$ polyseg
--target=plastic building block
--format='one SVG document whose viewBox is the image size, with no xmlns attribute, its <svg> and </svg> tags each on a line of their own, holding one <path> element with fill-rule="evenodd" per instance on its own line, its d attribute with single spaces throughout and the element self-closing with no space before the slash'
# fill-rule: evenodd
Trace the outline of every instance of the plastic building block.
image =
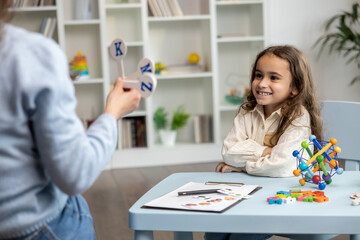
<svg viewBox="0 0 360 240">
<path fill-rule="evenodd" d="M 298 196 L 300 196 L 304 194 L 302 193 L 291 193 L 291 195 L 289 196 L 296 198 L 297 200 Z"/>
<path fill-rule="evenodd" d="M 315 198 L 316 197 L 308 196 L 305 198 L 304 197 L 304 202 L 313 202 Z"/>
<path fill-rule="evenodd" d="M 323 191 L 314 191 L 313 193 L 317 196 L 325 196 Z"/>
<path fill-rule="evenodd" d="M 287 198 L 289 196 L 281 194 L 276 194 L 275 197 L 283 198 Z"/>
<path fill-rule="evenodd" d="M 268 204 L 280 204 L 278 205 L 282 204 L 282 199 L 277 197 L 270 197 L 266 200 L 270 203 Z"/>
<path fill-rule="evenodd" d="M 286 204 L 291 204 L 296 202 L 296 198 L 288 197 L 283 199 L 282 199 L 285 205 Z"/>
<path fill-rule="evenodd" d="M 287 196 L 291 195 L 290 194 L 290 192 L 286 191 L 279 191 L 275 194 L 281 194 Z"/>
<path fill-rule="evenodd" d="M 308 197 L 307 195 L 300 195 L 297 197 L 297 201 L 304 201 L 304 199 Z"/>
<path fill-rule="evenodd" d="M 314 201 L 315 199 L 315 202 L 327 202 L 329 200 L 328 197 L 324 196 L 319 196 L 315 197 Z"/>
</svg>

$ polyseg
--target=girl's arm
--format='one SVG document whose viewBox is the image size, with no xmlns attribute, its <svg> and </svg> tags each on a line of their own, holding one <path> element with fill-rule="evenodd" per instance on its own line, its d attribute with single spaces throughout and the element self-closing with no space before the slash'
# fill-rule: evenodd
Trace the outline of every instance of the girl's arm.
<svg viewBox="0 0 360 240">
<path fill-rule="evenodd" d="M 220 162 L 216 167 L 215 171 L 218 172 L 224 173 L 227 172 L 246 172 L 246 171 L 245 167 L 234 167 L 225 163 L 226 162 Z"/>
<path fill-rule="evenodd" d="M 255 141 L 251 139 L 251 135 L 252 121 L 245 121 L 245 117 L 243 109 L 241 109 L 240 113 L 235 117 L 233 127 L 225 139 L 223 143 L 222 154 L 224 162 L 228 165 L 235 167 L 244 167 L 247 161 L 260 158 L 264 151 L 267 147 L 259 144 Z"/>
<path fill-rule="evenodd" d="M 288 177 L 293 176 L 292 172 L 296 169 L 296 161 L 292 155 L 292 151 L 299 149 L 302 141 L 306 141 L 311 134 L 310 125 L 310 118 L 307 112 L 297 119 L 295 121 L 294 125 L 290 125 L 288 128 L 280 138 L 276 146 L 273 147 L 270 154 L 267 154 L 259 158 L 250 160 L 246 164 L 246 169 L 249 174 L 262 176 L 281 177 Z"/>
</svg>

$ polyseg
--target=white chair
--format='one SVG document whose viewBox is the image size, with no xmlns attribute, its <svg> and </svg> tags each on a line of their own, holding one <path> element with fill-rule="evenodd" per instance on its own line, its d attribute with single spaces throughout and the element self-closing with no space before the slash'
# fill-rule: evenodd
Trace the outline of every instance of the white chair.
<svg viewBox="0 0 360 240">
<path fill-rule="evenodd" d="M 341 166 L 347 171 L 351 170 L 359 171 L 360 154 L 357 148 L 360 144 L 356 142 L 360 135 L 360 102 L 332 101 L 321 101 L 321 113 L 324 123 L 323 130 L 324 136 L 322 140 L 328 141 L 332 138 L 336 139 L 341 150 L 342 150 L 338 157 L 345 160 L 345 166 Z M 296 240 L 326 240 L 334 237 L 337 235 L 290 235 L 277 235 L 280 236 L 287 237 Z M 360 240 L 360 235 L 350 236 L 350 240 Z M 355 224 L 354 227 L 358 227 Z"/>
</svg>

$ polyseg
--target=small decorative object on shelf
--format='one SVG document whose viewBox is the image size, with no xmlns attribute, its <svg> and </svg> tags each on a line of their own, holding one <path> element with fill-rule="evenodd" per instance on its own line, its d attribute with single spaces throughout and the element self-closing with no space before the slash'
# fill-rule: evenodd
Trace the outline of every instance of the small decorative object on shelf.
<svg viewBox="0 0 360 240">
<path fill-rule="evenodd" d="M 172 122 L 171 120 L 170 130 L 168 127 L 168 112 L 162 107 L 158 108 L 155 112 L 153 118 L 155 125 L 155 129 L 160 132 L 159 133 L 161 141 L 165 146 L 172 146 L 175 144 L 177 131 L 184 127 L 187 123 L 190 116 L 190 114 L 185 112 L 185 107 L 186 106 L 182 105 L 177 108 L 177 109 L 173 111 Z"/>
<path fill-rule="evenodd" d="M 340 175 L 343 173 L 343 169 L 339 167 L 338 158 L 338 153 L 342 152 L 338 146 L 334 146 L 337 144 L 337 139 L 332 138 L 328 141 L 317 140 L 315 136 L 311 135 L 309 138 L 309 142 L 305 141 L 302 142 L 300 151 L 296 150 L 293 152 L 293 156 L 297 158 L 297 164 L 298 168 L 292 172 L 296 176 L 303 176 L 298 182 L 303 186 L 307 182 L 317 184 L 319 189 L 321 190 L 325 189 L 326 185 L 332 183 L 332 177 L 336 174 Z M 309 145 L 313 145 L 314 150 L 315 154 L 310 150 Z M 330 171 L 329 173 L 325 165 L 329 166 Z M 307 152 L 308 157 L 306 157 L 305 152 Z"/>
<path fill-rule="evenodd" d="M 188 57 L 188 63 L 191 64 L 198 64 L 200 61 L 200 56 L 196 53 L 190 53 Z"/>
<path fill-rule="evenodd" d="M 225 95 L 225 100 L 229 103 L 236 105 L 238 105 L 242 104 L 245 100 L 250 90 L 249 87 L 237 79 L 242 77 L 236 74 L 232 73 L 226 78 L 225 82 L 231 87 L 231 88 L 228 95 Z"/>
<path fill-rule="evenodd" d="M 157 62 L 155 65 L 155 74 L 161 75 L 165 75 L 169 72 L 167 72 L 167 68 L 165 64 L 162 62 Z"/>
<path fill-rule="evenodd" d="M 78 51 L 77 54 L 70 63 L 70 67 L 71 71 L 70 76 L 73 81 L 78 81 L 85 80 L 89 79 L 89 74 L 86 57 L 83 55 L 81 51 Z"/>
<path fill-rule="evenodd" d="M 166 66 L 165 63 L 161 62 L 157 62 L 155 65 L 155 73 L 159 75 L 168 75 L 166 74 L 173 75 L 190 74 L 203 72 L 205 71 L 205 67 L 204 66 L 200 64 L 200 56 L 196 53 L 190 53 L 185 61 L 184 60 L 185 63 L 178 64 Z"/>
</svg>

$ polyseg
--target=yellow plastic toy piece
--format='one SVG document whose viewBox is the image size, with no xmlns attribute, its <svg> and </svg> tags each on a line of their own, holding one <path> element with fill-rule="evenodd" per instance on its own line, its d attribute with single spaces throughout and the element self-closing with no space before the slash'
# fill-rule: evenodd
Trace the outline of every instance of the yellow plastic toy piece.
<svg viewBox="0 0 360 240">
<path fill-rule="evenodd" d="M 308 165 L 313 162 L 316 158 L 318 156 L 322 154 L 329 149 L 332 145 L 336 145 L 337 144 L 337 140 L 335 138 L 331 138 L 329 143 L 318 152 L 310 158 L 311 159 L 307 161 L 306 164 Z"/>
</svg>

